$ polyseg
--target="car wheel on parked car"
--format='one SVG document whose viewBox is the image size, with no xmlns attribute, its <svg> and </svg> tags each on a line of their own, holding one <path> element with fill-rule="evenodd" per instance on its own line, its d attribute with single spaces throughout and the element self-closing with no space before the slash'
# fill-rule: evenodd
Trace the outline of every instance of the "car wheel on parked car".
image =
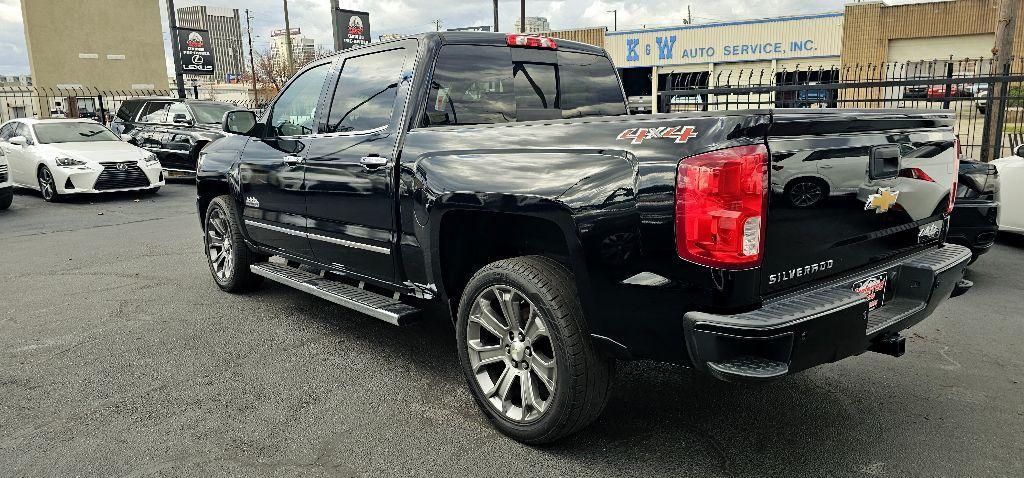
<svg viewBox="0 0 1024 478">
<path fill-rule="evenodd" d="M 785 195 L 792 206 L 799 208 L 806 208 L 814 206 L 821 202 L 827 196 L 827 187 L 821 180 L 814 178 L 800 178 L 793 181 L 787 186 Z"/>
<path fill-rule="evenodd" d="M 13 199 L 13 187 L 9 187 L 0 191 L 0 210 L 6 210 L 12 205 Z"/>
<path fill-rule="evenodd" d="M 237 207 L 229 195 L 215 197 L 209 204 L 204 225 L 206 252 L 208 263 L 215 282 L 223 290 L 229 292 L 241 292 L 253 289 L 262 282 L 262 277 L 252 273 L 249 267 L 253 264 L 266 261 L 266 257 L 251 250 L 244 241 L 241 232 Z"/>
<path fill-rule="evenodd" d="M 457 318 L 457 339 L 460 362 L 475 400 L 494 425 L 507 434 L 523 442 L 537 444 L 551 442 L 581 429 L 599 416 L 608 399 L 615 361 L 599 353 L 591 342 L 570 271 L 560 263 L 542 256 L 526 256 L 498 261 L 485 266 L 470 279 L 462 297 Z"/>
<path fill-rule="evenodd" d="M 44 201 L 51 202 L 56 202 L 59 198 L 56 185 L 52 174 L 48 167 L 44 165 L 39 168 L 37 176 L 40 192 Z"/>
</svg>

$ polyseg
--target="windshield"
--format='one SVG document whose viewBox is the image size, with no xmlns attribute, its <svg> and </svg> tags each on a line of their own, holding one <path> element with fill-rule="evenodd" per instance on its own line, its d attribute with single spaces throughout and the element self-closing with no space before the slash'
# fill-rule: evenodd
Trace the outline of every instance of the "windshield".
<svg viewBox="0 0 1024 478">
<path fill-rule="evenodd" d="M 230 104 L 212 103 L 191 103 L 190 105 L 195 115 L 195 119 L 197 123 L 206 124 L 217 124 L 221 123 L 225 114 L 230 111 L 238 109 L 236 106 Z"/>
<path fill-rule="evenodd" d="M 104 126 L 96 123 L 86 122 L 61 122 L 59 123 L 41 123 L 33 126 L 36 135 L 40 144 L 45 144 L 79 142 L 112 141 L 120 141 L 118 137 Z"/>
</svg>

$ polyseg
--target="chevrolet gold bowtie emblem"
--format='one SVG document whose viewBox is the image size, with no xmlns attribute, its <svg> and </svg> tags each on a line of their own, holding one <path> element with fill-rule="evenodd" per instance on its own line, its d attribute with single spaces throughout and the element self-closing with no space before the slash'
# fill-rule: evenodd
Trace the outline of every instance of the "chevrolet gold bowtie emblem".
<svg viewBox="0 0 1024 478">
<path fill-rule="evenodd" d="M 877 214 L 886 212 L 895 204 L 896 204 L 899 193 L 900 192 L 887 187 L 885 188 L 879 188 L 877 193 L 869 195 L 865 205 L 864 210 L 875 210 Z"/>
</svg>

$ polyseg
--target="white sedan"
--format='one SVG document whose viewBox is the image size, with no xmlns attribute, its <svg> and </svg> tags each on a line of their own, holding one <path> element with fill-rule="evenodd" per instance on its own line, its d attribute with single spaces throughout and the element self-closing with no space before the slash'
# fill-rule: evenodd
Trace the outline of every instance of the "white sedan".
<svg viewBox="0 0 1024 478">
<path fill-rule="evenodd" d="M 165 183 L 160 162 L 154 154 L 122 141 L 106 127 L 91 120 L 79 119 L 15 119 L 0 126 L 0 149 L 8 161 L 10 177 L 15 186 L 39 190 L 44 200 L 53 202 L 63 195 L 124 191 L 156 191 Z"/>
<path fill-rule="evenodd" d="M 1024 145 L 1017 148 L 1016 155 L 994 160 L 990 163 L 996 166 L 999 176 L 1000 187 L 995 198 L 999 202 L 998 217 L 998 223 L 1000 231 L 1024 234 L 1024 187 L 1019 186 L 1024 183 Z"/>
</svg>

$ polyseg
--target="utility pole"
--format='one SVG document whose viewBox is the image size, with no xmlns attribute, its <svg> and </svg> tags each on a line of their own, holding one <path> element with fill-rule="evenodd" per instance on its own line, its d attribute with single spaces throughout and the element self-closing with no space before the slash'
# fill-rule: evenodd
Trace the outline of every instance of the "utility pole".
<svg viewBox="0 0 1024 478">
<path fill-rule="evenodd" d="M 295 69 L 293 54 L 290 24 L 288 9 L 288 0 L 283 0 L 284 8 L 285 31 L 286 57 L 286 63 L 288 68 L 287 75 L 289 77 L 294 73 Z"/>
<path fill-rule="evenodd" d="M 1013 51 L 1014 35 L 1016 29 L 1017 15 L 1020 5 L 1020 0 L 1000 0 L 995 35 L 995 43 L 992 49 L 993 59 L 995 67 L 992 71 L 997 75 L 1006 76 L 1010 74 Z M 983 155 L 986 162 L 996 159 L 1001 155 L 1002 141 L 1002 126 L 1005 119 L 1006 99 L 1008 91 L 1008 83 L 1001 79 L 990 85 L 989 94 L 989 103 L 986 114 L 986 144 L 989 148 L 984 148 Z"/>
<path fill-rule="evenodd" d="M 500 32 L 499 21 L 499 17 L 498 0 L 493 0 L 493 12 L 494 28 L 494 32 Z"/>
<path fill-rule="evenodd" d="M 687 5 L 687 17 L 686 24 L 692 24 L 692 14 L 690 5 Z"/>
<path fill-rule="evenodd" d="M 521 0 L 521 4 L 520 27 L 520 33 L 526 33 L 526 13 L 525 0 Z"/>
<path fill-rule="evenodd" d="M 436 19 L 431 22 L 432 23 L 435 25 L 435 31 L 440 31 L 442 21 L 440 19 Z"/>
<path fill-rule="evenodd" d="M 181 52 L 178 44 L 177 33 L 177 29 L 176 10 L 174 6 L 174 0 L 166 0 L 168 20 L 175 72 L 175 79 L 177 87 L 178 96 L 183 99 L 186 97 L 186 93 L 183 74 L 180 62 Z"/>
<path fill-rule="evenodd" d="M 252 17 L 248 8 L 245 11 L 247 23 L 248 44 L 252 81 L 253 97 L 255 104 L 259 104 L 257 82 L 257 75 L 254 56 L 252 38 L 251 21 Z"/>
<path fill-rule="evenodd" d="M 341 31 L 341 25 L 339 25 L 339 17 L 338 10 L 340 9 L 339 0 L 331 0 L 331 12 L 333 32 L 334 46 L 335 52 L 343 50 Z"/>
<path fill-rule="evenodd" d="M 617 31 L 617 9 L 613 9 L 613 10 L 606 11 L 606 13 L 613 13 L 613 31 Z"/>
</svg>

